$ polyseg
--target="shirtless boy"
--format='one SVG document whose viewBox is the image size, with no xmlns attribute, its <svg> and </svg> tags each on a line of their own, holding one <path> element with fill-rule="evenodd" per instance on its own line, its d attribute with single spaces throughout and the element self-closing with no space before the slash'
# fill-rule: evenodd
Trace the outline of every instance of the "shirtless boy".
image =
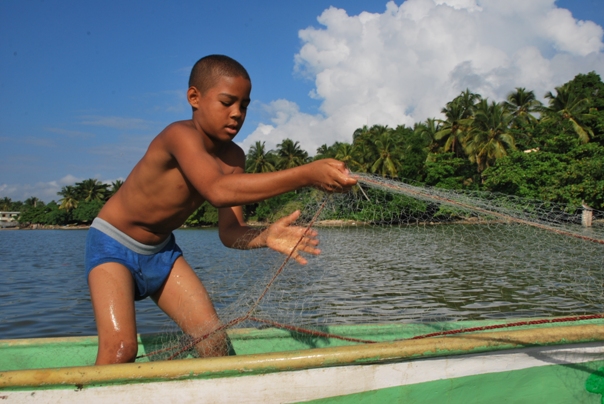
<svg viewBox="0 0 604 404">
<path fill-rule="evenodd" d="M 233 141 L 243 123 L 250 100 L 251 83 L 248 73 L 239 63 L 225 56 L 211 55 L 199 60 L 192 69 L 187 97 L 193 111 L 192 119 L 171 124 L 156 137 L 117 193 L 105 204 L 89 231 L 86 249 L 86 270 L 99 337 L 99 345 L 96 365 L 135 361 L 137 347 L 134 301 L 149 297 L 190 336 L 197 337 L 207 334 L 221 325 L 213 305 L 203 284 L 183 257 L 172 233 L 206 200 L 219 209 L 219 236 L 225 246 L 245 249 L 267 247 L 288 255 L 305 230 L 291 225 L 299 215 L 298 211 L 263 230 L 254 230 L 245 225 L 241 205 L 256 202 L 306 186 L 320 187 L 329 191 L 347 190 L 357 182 L 349 176 L 343 163 L 333 160 L 320 160 L 303 166 L 274 173 L 244 174 L 245 154 Z M 226 335 L 223 331 L 199 343 L 196 348 L 202 356 L 226 355 L 229 350 Z M 306 235 L 292 255 L 301 265 L 307 262 L 299 252 L 318 254 L 316 232 Z M 235 242 L 249 239 L 245 245 Z"/>
</svg>

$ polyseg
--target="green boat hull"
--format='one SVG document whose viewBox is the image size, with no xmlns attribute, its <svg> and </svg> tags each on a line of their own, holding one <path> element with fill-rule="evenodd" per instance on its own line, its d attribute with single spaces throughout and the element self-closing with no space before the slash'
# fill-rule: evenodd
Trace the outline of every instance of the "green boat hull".
<svg viewBox="0 0 604 404">
<path fill-rule="evenodd" d="M 117 398 L 129 402 L 171 401 L 182 403 L 203 400 L 209 402 L 329 402 L 482 403 L 486 402 L 549 403 L 601 403 L 604 387 L 604 320 L 587 320 L 571 323 L 549 324 L 420 339 L 409 339 L 432 331 L 492 325 L 497 322 L 461 322 L 438 324 L 363 325 L 329 327 L 322 331 L 352 338 L 383 341 L 371 344 L 360 344 L 322 336 L 309 337 L 295 332 L 272 329 L 244 329 L 231 331 L 230 336 L 237 355 L 223 358 L 189 359 L 150 362 L 145 358 L 132 364 L 93 367 L 97 346 L 96 337 L 59 338 L 0 341 L 0 397 L 16 402 L 27 402 L 34 396 L 37 402 L 101 402 Z M 139 354 L 154 352 L 163 347 L 166 335 L 140 336 Z"/>
</svg>

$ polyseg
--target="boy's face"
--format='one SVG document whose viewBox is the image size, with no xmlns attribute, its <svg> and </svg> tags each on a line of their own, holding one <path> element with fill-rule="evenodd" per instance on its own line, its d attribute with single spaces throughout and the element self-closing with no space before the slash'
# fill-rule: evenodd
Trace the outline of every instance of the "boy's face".
<svg viewBox="0 0 604 404">
<path fill-rule="evenodd" d="M 240 76 L 231 77 L 227 76 L 220 76 L 215 85 L 202 94 L 194 87 L 191 87 L 187 93 L 189 102 L 194 109 L 194 119 L 208 137 L 222 142 L 231 141 L 239 131 L 245 119 L 248 106 L 250 102 L 251 85 L 250 81 Z"/>
</svg>

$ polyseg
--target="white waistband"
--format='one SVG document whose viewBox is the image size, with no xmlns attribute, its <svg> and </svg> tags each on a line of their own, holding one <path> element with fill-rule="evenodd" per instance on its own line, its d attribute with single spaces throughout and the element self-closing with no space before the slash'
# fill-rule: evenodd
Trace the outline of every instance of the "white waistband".
<svg viewBox="0 0 604 404">
<path fill-rule="evenodd" d="M 159 245 L 149 245 L 141 243 L 124 233 L 103 219 L 97 217 L 92 221 L 91 228 L 97 229 L 134 252 L 144 255 L 151 255 L 160 251 L 169 243 L 173 236 L 173 234 Z"/>
</svg>

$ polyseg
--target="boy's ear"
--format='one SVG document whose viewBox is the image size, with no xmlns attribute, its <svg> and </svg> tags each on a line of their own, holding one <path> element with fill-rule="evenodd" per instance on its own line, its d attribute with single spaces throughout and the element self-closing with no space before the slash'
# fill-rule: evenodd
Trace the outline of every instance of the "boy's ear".
<svg viewBox="0 0 604 404">
<path fill-rule="evenodd" d="M 197 109 L 198 107 L 201 96 L 201 94 L 197 88 L 193 86 L 188 89 L 187 94 L 187 99 L 192 108 Z"/>
</svg>

